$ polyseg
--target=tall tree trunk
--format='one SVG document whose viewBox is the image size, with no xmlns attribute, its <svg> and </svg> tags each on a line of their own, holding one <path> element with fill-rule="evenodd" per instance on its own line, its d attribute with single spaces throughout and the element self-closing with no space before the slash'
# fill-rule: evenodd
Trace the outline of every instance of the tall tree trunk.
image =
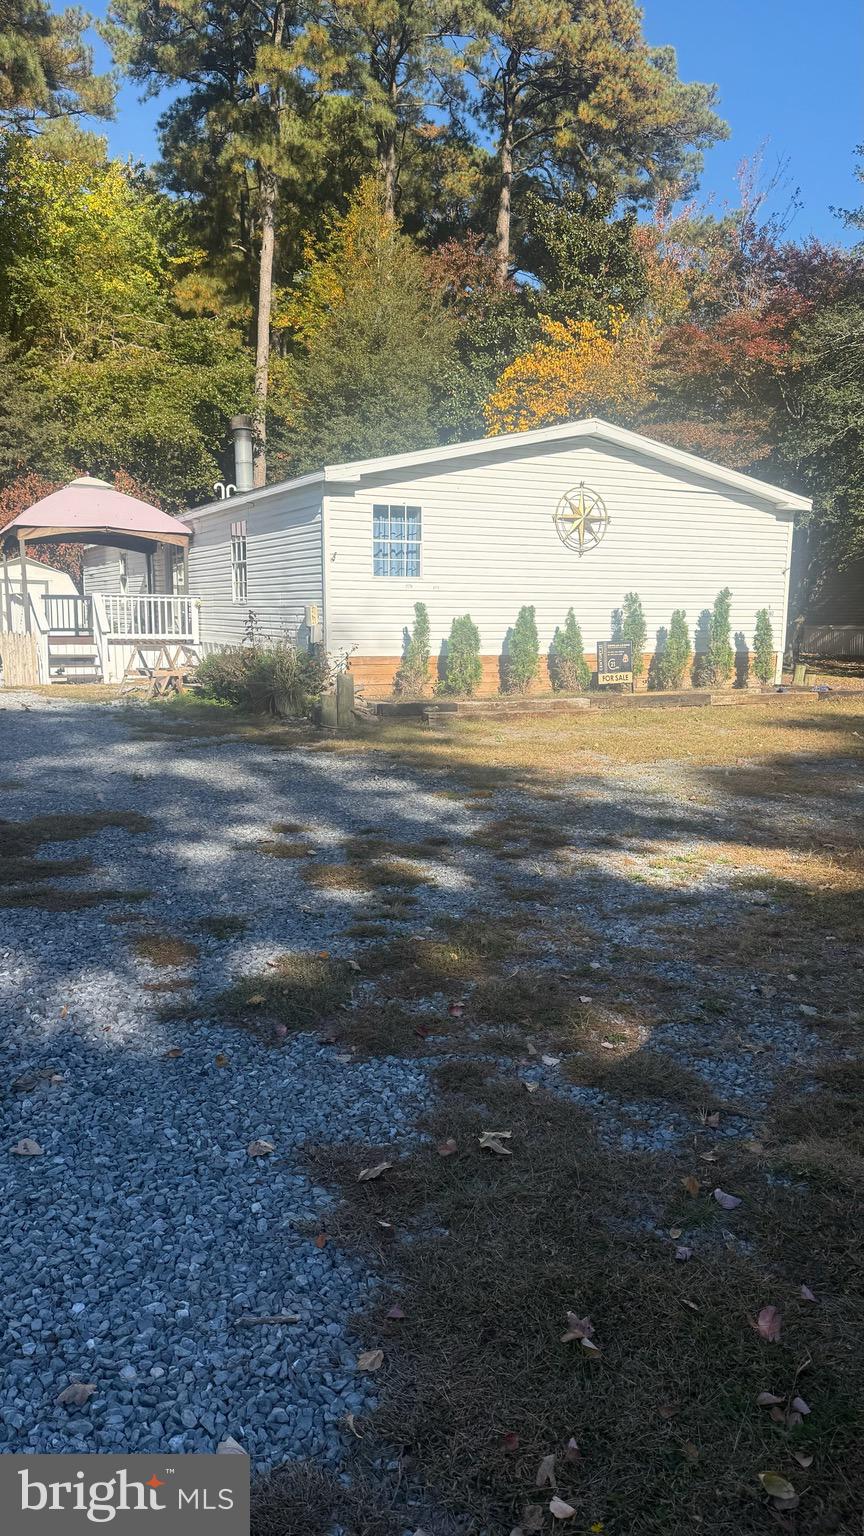
<svg viewBox="0 0 864 1536">
<path fill-rule="evenodd" d="M 514 130 L 513 113 L 508 82 L 505 76 L 503 98 L 502 128 L 499 149 L 499 182 L 494 254 L 497 284 L 503 287 L 509 277 L 511 229 L 511 204 L 513 173 L 513 142 Z"/>
<path fill-rule="evenodd" d="M 275 237 L 276 178 L 271 170 L 259 166 L 261 218 L 261 240 L 258 289 L 255 381 L 255 409 L 253 415 L 255 443 L 253 473 L 254 487 L 263 486 L 266 482 L 266 412 L 269 380 L 270 334 Z"/>
<path fill-rule="evenodd" d="M 395 127 L 382 136 L 379 147 L 379 164 L 383 187 L 384 207 L 387 214 L 391 216 L 395 215 L 398 174 L 398 161 Z"/>
</svg>

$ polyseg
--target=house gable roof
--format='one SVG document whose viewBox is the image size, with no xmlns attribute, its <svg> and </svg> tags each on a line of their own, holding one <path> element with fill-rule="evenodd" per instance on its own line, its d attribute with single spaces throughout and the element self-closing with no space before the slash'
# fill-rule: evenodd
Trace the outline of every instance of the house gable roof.
<svg viewBox="0 0 864 1536">
<path fill-rule="evenodd" d="M 436 465 L 444 469 L 450 464 L 548 445 L 563 445 L 593 440 L 628 450 L 677 470 L 760 499 L 778 512 L 810 511 L 810 499 L 595 417 L 579 421 L 535 430 L 483 438 L 411 452 L 329 465 L 322 470 L 231 497 L 231 506 L 248 505 L 273 494 L 311 486 L 352 486 L 374 476 Z M 226 507 L 225 500 L 190 510 L 186 515 L 191 519 Z"/>
</svg>

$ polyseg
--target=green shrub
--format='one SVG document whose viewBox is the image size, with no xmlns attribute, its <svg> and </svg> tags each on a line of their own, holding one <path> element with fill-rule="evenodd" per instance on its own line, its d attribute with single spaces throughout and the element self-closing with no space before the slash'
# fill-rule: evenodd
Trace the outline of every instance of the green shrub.
<svg viewBox="0 0 864 1536">
<path fill-rule="evenodd" d="M 711 615 L 706 662 L 708 679 L 712 686 L 721 686 L 730 680 L 734 666 L 734 653 L 731 641 L 731 592 L 728 587 L 721 590 L 717 595 Z"/>
<path fill-rule="evenodd" d="M 672 615 L 667 642 L 660 656 L 658 665 L 659 683 L 662 689 L 677 689 L 681 686 L 691 658 L 691 643 L 684 610 L 675 610 Z"/>
<path fill-rule="evenodd" d="M 592 674 L 584 656 L 582 632 L 575 618 L 574 610 L 570 608 L 567 614 L 564 629 L 556 628 L 550 654 L 550 670 L 553 687 L 556 691 L 575 693 L 588 688 Z"/>
<path fill-rule="evenodd" d="M 482 677 L 482 664 L 480 658 L 480 633 L 468 614 L 453 619 L 446 653 L 445 672 L 441 688 L 447 694 L 471 696 L 480 684 Z"/>
<path fill-rule="evenodd" d="M 634 682 L 638 680 L 644 669 L 644 651 L 647 638 L 647 626 L 640 598 L 634 591 L 625 595 L 623 609 L 617 622 L 617 626 L 621 641 L 630 641 L 632 648 L 632 665 Z"/>
<path fill-rule="evenodd" d="M 773 631 L 768 611 L 765 607 L 757 611 L 754 635 L 753 668 L 759 681 L 765 684 L 773 681 L 775 668 L 774 653 L 775 649 Z"/>
<path fill-rule="evenodd" d="M 269 644 L 256 644 L 231 647 L 204 657 L 197 668 L 197 680 L 205 697 L 256 713 L 268 712 L 289 715 L 308 715 L 328 683 L 330 671 L 326 656 L 321 653 L 299 650 L 286 641 Z"/>
<path fill-rule="evenodd" d="M 416 697 L 423 694 L 428 686 L 431 637 L 428 611 L 424 603 L 418 601 L 414 606 L 415 620 L 405 653 L 394 681 L 394 692 L 405 697 Z"/>
<path fill-rule="evenodd" d="M 539 663 L 539 643 L 534 606 L 523 606 L 520 610 L 510 638 L 509 646 L 504 661 L 503 673 L 505 686 L 508 691 L 522 693 L 527 691 L 536 675 Z"/>
</svg>

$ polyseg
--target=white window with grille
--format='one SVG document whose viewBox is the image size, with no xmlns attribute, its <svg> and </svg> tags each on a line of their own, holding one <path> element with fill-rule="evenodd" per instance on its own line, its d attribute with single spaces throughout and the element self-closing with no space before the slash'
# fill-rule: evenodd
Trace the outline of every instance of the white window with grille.
<svg viewBox="0 0 864 1536">
<path fill-rule="evenodd" d="M 376 577 L 418 578 L 421 574 L 422 515 L 420 506 L 377 504 L 373 508 L 373 572 Z"/>
<path fill-rule="evenodd" d="M 231 561 L 232 601 L 236 604 L 247 603 L 247 548 L 246 521 L 231 523 Z"/>
</svg>

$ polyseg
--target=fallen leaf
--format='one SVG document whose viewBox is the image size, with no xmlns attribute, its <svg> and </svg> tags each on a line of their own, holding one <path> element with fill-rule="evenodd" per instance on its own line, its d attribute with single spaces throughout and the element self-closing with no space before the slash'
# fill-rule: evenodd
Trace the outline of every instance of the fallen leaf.
<svg viewBox="0 0 864 1536">
<path fill-rule="evenodd" d="M 682 1178 L 681 1182 L 682 1186 L 687 1194 L 695 1198 L 700 1193 L 700 1183 L 698 1179 L 695 1175 L 690 1175 Z"/>
<path fill-rule="evenodd" d="M 358 974 L 361 970 L 360 964 L 356 960 L 348 958 L 347 962 L 348 968 Z"/>
<path fill-rule="evenodd" d="M 703 1126 L 714 1128 L 718 1127 L 720 1123 L 720 1112 L 709 1113 L 705 1110 L 701 1109 L 698 1114 L 699 1121 Z"/>
<path fill-rule="evenodd" d="M 812 1454 L 799 1451 L 793 1451 L 793 1455 L 795 1459 L 802 1468 L 806 1469 L 811 1466 L 814 1458 Z"/>
<path fill-rule="evenodd" d="M 665 1420 L 669 1420 L 674 1417 L 678 1410 L 679 1405 L 676 1403 L 665 1403 L 658 1406 L 657 1411 L 658 1416 Z"/>
<path fill-rule="evenodd" d="M 552 1067 L 560 1065 L 561 1061 L 561 1058 L 553 1055 L 544 1055 L 540 1058 L 543 1064 Z"/>
<path fill-rule="evenodd" d="M 682 1454 L 689 1462 L 694 1463 L 698 1461 L 700 1452 L 697 1446 L 693 1442 L 687 1441 L 681 1447 Z"/>
<path fill-rule="evenodd" d="M 675 1260 L 682 1262 L 686 1262 L 692 1258 L 694 1250 L 686 1245 L 678 1245 L 675 1251 Z"/>
<path fill-rule="evenodd" d="M 458 1149 L 458 1145 L 455 1139 L 449 1138 L 438 1144 L 436 1150 L 439 1156 L 444 1157 L 448 1157 L 454 1155 Z"/>
<path fill-rule="evenodd" d="M 700 1312 L 700 1306 L 691 1300 L 686 1298 L 682 1298 L 682 1304 L 694 1312 Z"/>
<path fill-rule="evenodd" d="M 780 1404 L 784 1399 L 768 1391 L 764 1391 L 758 1394 L 756 1401 L 757 1405 L 762 1406 L 770 1406 Z"/>
<path fill-rule="evenodd" d="M 799 1011 L 807 1017 L 812 1017 L 814 1018 L 819 1016 L 819 1010 L 816 1008 L 806 1004 L 799 1004 Z"/>
<path fill-rule="evenodd" d="M 710 1164 L 718 1162 L 718 1157 L 716 1153 L 712 1151 L 708 1151 L 700 1154 L 700 1160 Z"/>
<path fill-rule="evenodd" d="M 457 1000 L 451 1000 L 448 1004 L 447 1012 L 450 1017 L 459 1018 L 464 1014 L 464 1003 Z"/>
<path fill-rule="evenodd" d="M 679 1227 L 674 1227 L 669 1229 L 668 1234 L 673 1240 L 679 1239 L 682 1235 L 682 1229 Z"/>
<path fill-rule="evenodd" d="M 760 1336 L 769 1342 L 778 1342 L 781 1335 L 782 1314 L 774 1305 L 767 1305 L 760 1310 L 754 1325 Z"/>
<path fill-rule="evenodd" d="M 329 951 L 325 949 L 317 952 L 317 957 L 323 959 L 329 959 Z"/>
<path fill-rule="evenodd" d="M 791 1409 L 795 1412 L 803 1416 L 808 1416 L 811 1412 L 811 1408 L 803 1398 L 797 1396 L 791 1400 Z"/>
<path fill-rule="evenodd" d="M 182 1057 L 183 1053 L 182 1049 L 178 1047 L 174 1047 L 167 1049 L 164 1053 L 164 1059 L 174 1060 Z"/>
<path fill-rule="evenodd" d="M 805 1285 L 801 1285 L 800 1294 L 802 1300 L 813 1303 L 817 1303 L 817 1298 L 810 1288 Z"/>
<path fill-rule="evenodd" d="M 385 1161 L 378 1164 L 360 1171 L 358 1175 L 358 1182 L 366 1182 L 374 1180 L 380 1177 L 394 1165 L 389 1161 Z"/>
<path fill-rule="evenodd" d="M 579 995 L 579 1002 L 584 1005 L 589 1005 L 592 1001 L 592 997 L 588 995 Z"/>
<path fill-rule="evenodd" d="M 264 1139 L 255 1139 L 247 1147 L 247 1154 L 251 1157 L 257 1158 L 272 1154 L 275 1150 L 275 1145 Z"/>
<path fill-rule="evenodd" d="M 214 1059 L 214 1064 L 219 1068 L 223 1068 L 229 1065 L 230 1059 L 226 1054 L 219 1052 Z"/>
<path fill-rule="evenodd" d="M 529 1094 L 533 1094 L 538 1090 L 539 1084 L 534 1082 L 523 1081 L 523 1085 Z"/>
<path fill-rule="evenodd" d="M 777 1405 L 771 1407 L 770 1416 L 773 1422 L 780 1424 L 786 1425 L 786 1411 Z"/>
<path fill-rule="evenodd" d="M 772 1471 L 766 1471 L 758 1474 L 759 1480 L 766 1493 L 772 1498 L 787 1499 L 795 1498 L 795 1491 L 791 1484 L 781 1475 Z"/>
<path fill-rule="evenodd" d="M 574 1437 L 571 1437 L 567 1443 L 564 1454 L 566 1461 L 572 1464 L 578 1463 L 582 1458 L 582 1454 L 578 1444 Z"/>
<path fill-rule="evenodd" d="M 574 1517 L 576 1512 L 572 1506 L 555 1495 L 551 1500 L 549 1506 L 549 1511 L 555 1519 L 564 1520 Z"/>
<path fill-rule="evenodd" d="M 595 1329 L 589 1317 L 580 1318 L 575 1313 L 567 1312 L 567 1330 L 561 1337 L 561 1342 L 568 1342 L 576 1340 L 593 1339 Z"/>
<path fill-rule="evenodd" d="M 261 1006 L 266 1000 L 264 994 L 252 994 L 247 1000 L 247 1006 Z"/>
<path fill-rule="evenodd" d="M 350 1432 L 357 1438 L 362 1438 L 362 1434 L 356 1427 L 356 1420 L 354 1412 L 348 1412 L 345 1417 L 345 1423 Z"/>
<path fill-rule="evenodd" d="M 590 1338 L 581 1338 L 581 1347 L 587 1354 L 600 1356 L 602 1352 L 599 1347 Z"/>
<path fill-rule="evenodd" d="M 519 1437 L 513 1430 L 502 1434 L 502 1444 L 505 1450 L 509 1452 L 515 1452 L 519 1445 Z"/>
<path fill-rule="evenodd" d="M 404 1320 L 406 1315 L 403 1309 L 398 1303 L 394 1303 L 390 1308 L 386 1315 L 388 1319 L 395 1320 Z"/>
<path fill-rule="evenodd" d="M 718 1187 L 713 1192 L 713 1197 L 718 1204 L 725 1210 L 731 1210 L 739 1206 L 742 1202 L 741 1198 L 728 1194 Z"/>
<path fill-rule="evenodd" d="M 479 1138 L 479 1144 L 482 1149 L 489 1150 L 499 1155 L 513 1155 L 511 1150 L 502 1143 L 513 1136 L 511 1131 L 485 1131 Z"/>
<path fill-rule="evenodd" d="M 609 1040 L 603 1039 L 600 1043 L 602 1049 L 612 1051 L 616 1049 L 615 1044 Z"/>
<path fill-rule="evenodd" d="M 376 1371 L 382 1366 L 384 1359 L 383 1349 L 375 1348 L 361 1353 L 358 1357 L 356 1363 L 358 1369 L 371 1372 Z"/>
<path fill-rule="evenodd" d="M 535 1046 L 532 1041 L 526 1039 L 525 1045 L 527 1054 L 533 1057 L 538 1054 Z"/>
<path fill-rule="evenodd" d="M 55 1402 L 67 1406 L 83 1406 L 97 1390 L 97 1384 L 76 1382 L 70 1384 L 57 1395 Z"/>
<path fill-rule="evenodd" d="M 548 1485 L 551 1489 L 556 1489 L 555 1467 L 556 1457 L 553 1452 L 543 1457 L 540 1463 L 536 1474 L 535 1483 L 538 1488 L 542 1488 Z"/>
<path fill-rule="evenodd" d="M 319 1232 L 315 1238 L 315 1246 L 319 1249 L 323 1249 L 327 1244 L 328 1240 L 327 1233 Z"/>
<path fill-rule="evenodd" d="M 30 1157 L 44 1155 L 44 1149 L 37 1141 L 31 1138 L 25 1137 L 12 1146 L 11 1151 L 13 1154 L 26 1157 Z"/>
</svg>

